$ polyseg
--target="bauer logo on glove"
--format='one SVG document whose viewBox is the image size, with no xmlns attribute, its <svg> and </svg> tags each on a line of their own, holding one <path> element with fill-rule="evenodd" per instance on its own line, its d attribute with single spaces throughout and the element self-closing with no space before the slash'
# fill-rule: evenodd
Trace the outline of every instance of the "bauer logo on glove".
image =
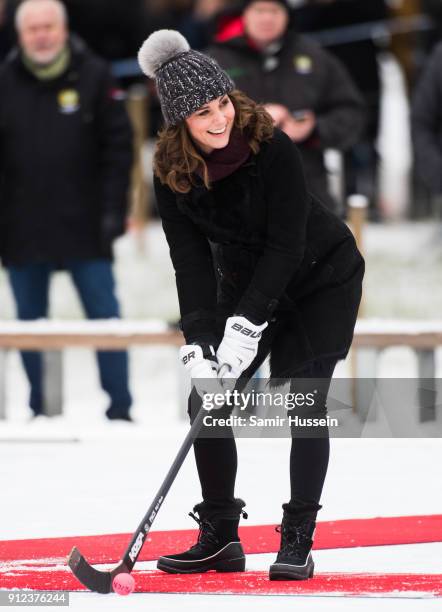
<svg viewBox="0 0 442 612">
<path fill-rule="evenodd" d="M 248 336 L 252 338 L 260 338 L 262 334 L 262 331 L 255 331 L 247 327 L 244 327 L 238 323 L 234 323 L 231 328 L 237 331 L 246 336 Z"/>
<path fill-rule="evenodd" d="M 243 316 L 233 316 L 228 318 L 226 322 L 224 336 L 216 354 L 219 366 L 218 373 L 218 377 L 222 380 L 229 378 L 233 378 L 237 379 L 251 364 L 257 355 L 259 341 L 268 323 L 266 322 L 260 325 L 255 325 Z"/>
</svg>

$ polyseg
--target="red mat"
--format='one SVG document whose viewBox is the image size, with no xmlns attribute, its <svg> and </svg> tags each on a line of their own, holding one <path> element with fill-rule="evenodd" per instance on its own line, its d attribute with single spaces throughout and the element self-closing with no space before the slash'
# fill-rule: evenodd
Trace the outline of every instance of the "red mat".
<svg viewBox="0 0 442 612">
<path fill-rule="evenodd" d="M 156 571 L 133 571 L 136 582 L 136 592 L 149 593 L 219 594 L 256 595 L 360 596 L 437 597 L 442 597 L 442 574 L 374 574 L 324 573 L 316 575 L 313 579 L 299 582 L 285 581 L 269 581 L 267 572 L 249 572 L 234 574 L 219 574 L 212 572 L 206 574 L 185 576 L 171 575 Z M 1 588 L 25 588 L 39 590 L 58 590 L 81 591 L 86 590 L 68 570 L 25 571 L 15 570 L 1 575 Z"/>
<path fill-rule="evenodd" d="M 417 516 L 343 520 L 318 523 L 315 539 L 314 549 L 328 549 L 436 542 L 442 542 L 442 515 Z M 109 535 L 6 541 L 0 542 L 0 562 L 8 563 L 29 560 L 46 565 L 62 564 L 75 544 L 91 564 L 108 563 L 115 563 L 119 561 L 130 540 L 131 534 L 113 534 Z M 196 530 L 151 532 L 139 558 L 140 561 L 148 561 L 187 548 L 195 542 Z M 276 553 L 279 547 L 279 535 L 274 530 L 274 524 L 260 526 L 244 526 L 240 528 L 240 535 L 247 554 Z"/>
</svg>

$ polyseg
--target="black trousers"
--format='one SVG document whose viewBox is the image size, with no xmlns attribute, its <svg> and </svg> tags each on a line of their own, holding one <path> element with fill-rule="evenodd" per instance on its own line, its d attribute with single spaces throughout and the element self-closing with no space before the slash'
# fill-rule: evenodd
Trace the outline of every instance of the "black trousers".
<svg viewBox="0 0 442 612">
<path fill-rule="evenodd" d="M 229 509 L 234 503 L 235 496 L 234 492 L 237 469 L 237 452 L 235 439 L 231 428 L 223 427 L 219 436 L 212 426 L 206 438 L 203 428 L 194 442 L 194 453 L 204 502 L 211 507 L 218 509 Z M 328 427 L 322 427 L 319 437 L 307 437 L 292 430 L 292 439 L 289 466 L 291 497 L 289 503 L 294 507 L 307 503 L 314 507 L 320 508 L 319 503 L 328 467 L 330 447 L 328 431 Z M 303 416 L 326 417 L 326 400 L 332 376 L 337 362 L 337 358 L 325 358 L 312 361 L 297 371 L 291 379 L 294 386 L 298 391 L 296 380 L 303 379 L 308 386 L 308 379 L 316 379 L 314 387 L 320 386 L 319 397 L 315 403 L 314 412 Z M 273 333 L 268 334 L 261 340 L 259 353 L 254 362 L 244 374 L 245 383 L 259 367 L 271 349 Z M 195 416 L 199 405 L 195 391 L 193 391 L 189 403 L 189 414 Z M 281 466 L 274 466 L 279 470 Z"/>
</svg>

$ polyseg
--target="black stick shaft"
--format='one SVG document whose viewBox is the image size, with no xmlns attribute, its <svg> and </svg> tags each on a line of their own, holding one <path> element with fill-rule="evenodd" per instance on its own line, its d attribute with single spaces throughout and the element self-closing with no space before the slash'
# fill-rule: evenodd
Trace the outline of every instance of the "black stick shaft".
<svg viewBox="0 0 442 612">
<path fill-rule="evenodd" d="M 168 472 L 153 501 L 135 532 L 133 537 L 123 556 L 123 562 L 129 571 L 133 569 L 148 533 L 158 512 L 185 459 L 190 449 L 202 426 L 203 420 L 207 413 L 205 409 L 201 408 L 178 452 L 173 463 Z"/>
</svg>

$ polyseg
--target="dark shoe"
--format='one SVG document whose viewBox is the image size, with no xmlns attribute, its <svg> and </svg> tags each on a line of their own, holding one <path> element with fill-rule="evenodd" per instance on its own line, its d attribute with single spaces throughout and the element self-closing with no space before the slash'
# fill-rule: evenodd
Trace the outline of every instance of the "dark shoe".
<svg viewBox="0 0 442 612">
<path fill-rule="evenodd" d="M 316 511 L 307 512 L 292 510 L 288 504 L 283 504 L 284 512 L 282 523 L 276 530 L 281 533 L 281 545 L 275 563 L 271 565 L 269 573 L 270 580 L 304 580 L 313 577 L 314 571 L 314 564 L 311 553 L 311 549 L 313 544 L 313 537 L 316 525 Z"/>
<path fill-rule="evenodd" d="M 43 422 L 47 421 L 50 417 L 47 415 L 41 412 L 39 413 L 35 413 L 33 412 L 29 418 L 29 421 L 30 423 L 35 422 Z"/>
<path fill-rule="evenodd" d="M 199 518 L 193 513 L 188 513 L 199 525 L 198 542 L 188 550 L 178 554 L 160 557 L 157 564 L 157 568 L 168 573 L 201 573 L 213 570 L 220 572 L 241 572 L 245 570 L 245 555 L 238 536 L 238 527 L 240 516 L 248 517 L 242 509 L 245 504 L 242 500 L 237 499 L 234 506 L 230 511 L 220 510 L 210 510 L 204 502 L 195 506 L 193 510 L 198 513 Z"/>
<path fill-rule="evenodd" d="M 106 415 L 107 419 L 112 420 L 119 420 L 129 422 L 133 422 L 133 420 L 129 413 L 130 412 L 125 412 L 117 411 L 110 409 L 106 410 Z"/>
</svg>

